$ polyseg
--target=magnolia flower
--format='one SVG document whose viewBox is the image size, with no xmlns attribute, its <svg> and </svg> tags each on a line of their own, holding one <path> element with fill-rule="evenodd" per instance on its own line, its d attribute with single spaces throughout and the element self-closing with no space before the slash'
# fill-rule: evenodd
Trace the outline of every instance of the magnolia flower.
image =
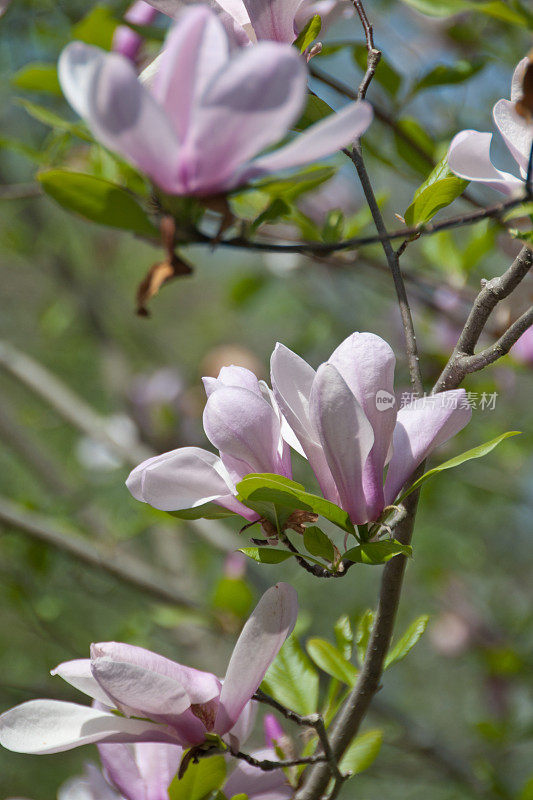
<svg viewBox="0 0 533 800">
<path fill-rule="evenodd" d="M 272 387 L 280 409 L 297 437 L 327 499 L 341 505 L 356 525 L 378 520 L 385 506 L 391 504 L 415 469 L 433 450 L 460 431 L 470 419 L 471 411 L 463 388 L 417 399 L 397 410 L 393 389 L 395 359 L 393 351 L 383 339 L 371 333 L 354 333 L 345 340 L 316 372 L 308 363 L 281 344 L 277 345 L 271 360 Z M 388 470 L 384 481 L 384 470 L 388 463 Z"/>
<path fill-rule="evenodd" d="M 512 355 L 519 361 L 526 365 L 533 366 L 533 328 L 528 328 L 517 341 L 511 350 Z"/>
<path fill-rule="evenodd" d="M 291 478 L 290 452 L 286 441 L 291 435 L 267 386 L 245 367 L 223 367 L 217 378 L 203 378 L 208 400 L 202 417 L 206 436 L 219 451 L 220 457 L 206 450 L 196 447 L 184 447 L 147 460 L 134 469 L 128 477 L 126 485 L 134 497 L 164 511 L 175 511 L 198 507 L 208 503 L 214 503 L 251 521 L 259 516 L 237 500 L 235 484 L 251 472 L 270 472 Z"/>
<path fill-rule="evenodd" d="M 57 794 L 57 800 L 122 800 L 121 796 L 113 789 L 97 767 L 93 764 L 87 764 L 85 767 L 85 776 L 71 778 L 60 787 Z M 159 798 L 154 796 L 141 797 L 139 794 L 138 800 L 159 800 Z"/>
<path fill-rule="evenodd" d="M 520 61 L 514 72 L 511 85 L 511 100 L 501 99 L 493 106 L 493 117 L 497 127 L 506 145 L 518 166 L 522 179 L 500 170 L 493 165 L 490 155 L 492 133 L 466 130 L 457 134 L 452 141 L 448 153 L 448 162 L 451 170 L 458 176 L 467 180 L 480 182 L 507 195 L 519 194 L 523 192 L 530 152 L 533 140 L 533 125 L 515 112 L 514 104 L 521 98 L 524 74 L 529 61 L 527 57 Z"/>
<path fill-rule="evenodd" d="M 229 735 L 238 742 L 246 737 L 252 718 L 251 699 L 287 637 L 293 630 L 297 616 L 297 598 L 295 590 L 287 584 L 280 583 L 265 592 L 243 629 L 232 654 L 223 683 L 214 674 L 187 667 L 139 647 L 112 642 L 91 645 L 91 658 L 62 663 L 52 672 L 94 699 L 93 707 L 52 700 L 33 700 L 16 707 L 0 715 L 0 744 L 13 751 L 37 754 L 60 752 L 85 744 L 112 742 L 159 742 L 186 747 L 202 744 L 208 734 Z"/>
<path fill-rule="evenodd" d="M 126 25 L 120 25 L 115 31 L 113 38 L 112 48 L 116 52 L 135 62 L 138 56 L 143 40 L 142 35 Z M 123 17 L 126 21 L 135 25 L 143 26 L 151 24 L 157 14 L 157 10 L 143 0 L 137 0 L 127 11 Z"/>
<path fill-rule="evenodd" d="M 156 743 L 137 743 L 133 744 L 102 744 L 98 746 L 101 761 L 107 781 L 118 791 L 124 800 L 161 800 L 168 797 L 168 788 L 178 771 L 184 752 L 180 746 Z M 266 772 L 243 762 L 238 762 L 221 789 L 228 798 L 242 793 L 247 795 L 250 800 L 283 800 L 292 796 L 292 791 L 286 780 L 282 768 Z M 265 748 L 251 752 L 252 756 L 259 759 L 277 760 L 277 756 L 273 748 Z M 102 795 L 89 798 L 86 800 L 114 800 Z M 58 800 L 78 800 L 75 796 L 71 798 L 58 798 Z"/>
<path fill-rule="evenodd" d="M 335 19 L 347 11 L 351 5 L 345 0 L 208 0 L 208 4 L 218 16 L 228 32 L 230 38 L 241 46 L 263 40 L 292 43 L 300 31 L 314 15 L 319 14 L 322 22 L 322 30 Z M 158 10 L 172 17 L 178 18 L 184 6 L 188 5 L 191 0 L 150 0 L 151 5 Z"/>
<path fill-rule="evenodd" d="M 69 43 L 59 59 L 59 77 L 64 94 L 73 107 L 86 121 L 97 139 L 141 169 L 164 191 L 171 194 L 207 196 L 229 191 L 257 177 L 305 164 L 330 155 L 362 134 L 371 122 L 372 108 L 364 101 L 350 104 L 340 112 L 324 119 L 281 148 L 263 155 L 258 154 L 284 137 L 300 115 L 306 98 L 307 71 L 303 60 L 293 47 L 269 41 L 231 55 L 227 34 L 214 13 L 204 6 L 195 6 L 185 11 L 170 34 L 149 87 L 139 81 L 133 64 L 121 56 L 78 42 Z"/>
</svg>

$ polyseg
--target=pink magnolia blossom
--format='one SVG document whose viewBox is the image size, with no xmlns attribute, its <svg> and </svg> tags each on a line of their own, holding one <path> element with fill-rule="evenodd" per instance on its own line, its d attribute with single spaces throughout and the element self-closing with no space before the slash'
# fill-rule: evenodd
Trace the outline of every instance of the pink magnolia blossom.
<svg viewBox="0 0 533 800">
<path fill-rule="evenodd" d="M 71 105 L 85 120 L 99 141 L 131 162 L 144 172 L 164 191 L 171 194 L 207 196 L 229 191 L 255 178 L 318 160 L 333 153 L 361 135 L 372 121 L 371 105 L 363 101 L 351 104 L 313 126 L 279 149 L 260 155 L 262 151 L 284 138 L 299 116 L 306 98 L 307 70 L 303 60 L 293 47 L 275 42 L 266 42 L 231 54 L 227 35 L 216 15 L 203 5 L 186 9 L 170 34 L 149 87 L 140 82 L 132 63 L 121 56 L 78 42 L 70 43 L 59 58 L 59 77 L 63 91 Z"/>
<path fill-rule="evenodd" d="M 238 45 L 244 45 L 264 40 L 291 43 L 295 40 L 299 32 L 315 14 L 320 14 L 323 30 L 337 18 L 350 9 L 350 3 L 345 0 L 208 0 L 207 4 L 217 15 L 225 27 L 231 39 Z M 172 17 L 179 19 L 182 9 L 189 4 L 191 0 L 149 0 L 154 8 Z"/>
<path fill-rule="evenodd" d="M 9 710 L 0 716 L 0 743 L 9 750 L 34 754 L 54 753 L 93 743 L 164 743 L 186 747 L 203 744 L 207 734 L 230 735 L 238 742 L 246 737 L 252 721 L 252 697 L 288 635 L 292 632 L 297 618 L 297 598 L 295 590 L 288 584 L 280 583 L 265 592 L 243 629 L 233 651 L 223 683 L 213 674 L 184 666 L 142 648 L 113 642 L 91 645 L 91 658 L 62 663 L 52 672 L 95 700 L 93 707 L 53 700 L 32 700 Z"/>
<path fill-rule="evenodd" d="M 220 453 L 220 457 L 206 450 L 196 447 L 184 447 L 147 460 L 133 470 L 127 480 L 127 487 L 135 498 L 163 511 L 175 511 L 198 507 L 210 502 L 221 506 L 251 521 L 258 518 L 257 514 L 236 500 L 235 484 L 251 472 L 269 472 L 291 478 L 290 452 L 286 440 L 291 434 L 268 387 L 246 368 L 231 366 L 222 369 L 217 379 L 203 378 L 208 398 L 203 417 L 204 428 L 208 438 Z"/>
<path fill-rule="evenodd" d="M 448 153 L 448 162 L 451 170 L 460 177 L 470 181 L 480 182 L 507 195 L 519 194 L 523 192 L 529 156 L 533 140 L 533 125 L 515 112 L 514 103 L 520 99 L 522 92 L 521 88 L 526 68 L 529 61 L 527 57 L 520 61 L 514 72 L 511 85 L 511 100 L 501 99 L 493 106 L 493 119 L 507 147 L 517 164 L 522 179 L 500 170 L 493 165 L 490 155 L 492 133 L 465 130 L 457 134 L 452 141 Z"/>
<path fill-rule="evenodd" d="M 161 800 L 168 797 L 168 788 L 178 771 L 184 751 L 180 746 L 155 743 L 136 743 L 132 744 L 102 744 L 98 746 L 101 761 L 107 781 L 118 791 L 124 800 Z M 292 791 L 286 780 L 283 770 L 279 769 L 266 772 L 242 762 L 237 762 L 221 789 L 228 798 L 241 793 L 247 794 L 250 800 L 284 800 L 291 797 Z M 251 752 L 252 756 L 261 759 L 277 760 L 277 756 L 272 748 L 265 748 Z M 107 797 L 94 796 L 91 800 L 108 800 Z M 74 797 L 64 800 L 78 800 Z"/>
<path fill-rule="evenodd" d="M 511 350 L 512 355 L 514 356 L 516 360 L 521 362 L 526 365 L 533 366 L 533 328 L 529 328 L 521 336 Z"/>
<path fill-rule="evenodd" d="M 121 25 L 116 30 L 113 37 L 112 49 L 134 62 L 136 61 L 143 41 L 143 37 L 133 29 L 126 25 Z M 137 0 L 127 11 L 124 16 L 125 20 L 135 25 L 144 26 L 152 23 L 157 14 L 157 10 L 143 0 Z"/>
<path fill-rule="evenodd" d="M 393 384 L 395 361 L 394 352 L 383 339 L 371 333 L 354 333 L 341 343 L 326 362 L 316 372 L 308 363 L 281 344 L 277 345 L 271 360 L 272 387 L 280 409 L 300 442 L 326 498 L 341 505 L 349 514 L 355 525 L 378 519 L 385 506 L 392 503 L 417 466 L 437 447 L 459 432 L 472 417 L 463 388 L 417 399 L 397 410 Z M 384 469 L 388 466 L 384 482 Z"/>
</svg>

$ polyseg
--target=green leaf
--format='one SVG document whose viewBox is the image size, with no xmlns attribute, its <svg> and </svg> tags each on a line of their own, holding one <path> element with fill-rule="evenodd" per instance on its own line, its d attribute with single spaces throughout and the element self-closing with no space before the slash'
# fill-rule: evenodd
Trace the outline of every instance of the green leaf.
<svg viewBox="0 0 533 800">
<path fill-rule="evenodd" d="M 301 31 L 293 44 L 300 50 L 298 51 L 303 54 L 308 48 L 318 37 L 321 31 L 322 23 L 320 16 L 316 13 L 307 23 Z"/>
<path fill-rule="evenodd" d="M 114 32 L 119 23 L 114 19 L 110 10 L 107 6 L 99 4 L 92 8 L 90 12 L 78 23 L 72 27 L 72 38 L 107 50 L 111 50 Z"/>
<path fill-rule="evenodd" d="M 281 550 L 269 547 L 245 547 L 238 550 L 258 563 L 273 564 L 278 564 L 292 557 L 294 554 L 286 550 Z"/>
<path fill-rule="evenodd" d="M 356 642 L 358 659 L 361 666 L 362 666 L 364 662 L 373 625 L 374 619 L 374 614 L 372 610 L 368 609 L 361 617 L 358 622 L 356 634 Z"/>
<path fill-rule="evenodd" d="M 55 64 L 50 64 L 34 62 L 26 65 L 16 72 L 11 79 L 12 84 L 18 88 L 29 91 L 38 91 L 47 92 L 57 96 L 63 96 L 57 75 L 57 69 Z"/>
<path fill-rule="evenodd" d="M 405 4 L 424 14 L 436 17 L 447 17 L 464 11 L 467 4 L 464 0 L 402 0 Z"/>
<path fill-rule="evenodd" d="M 424 473 L 401 497 L 399 501 L 400 503 L 410 494 L 428 479 L 441 472 L 458 466 L 470 460 L 480 458 L 488 454 L 499 445 L 502 441 L 513 436 L 520 435 L 521 431 L 509 431 L 489 441 L 465 452 Z"/>
<path fill-rule="evenodd" d="M 315 526 L 310 526 L 305 530 L 304 537 L 304 546 L 311 555 L 323 558 L 329 562 L 335 561 L 335 552 L 333 544 L 324 532 Z"/>
<path fill-rule="evenodd" d="M 243 793 L 238 793 L 240 794 L 234 795 L 232 796 L 230 800 L 248 800 L 248 795 Z"/>
<path fill-rule="evenodd" d="M 166 512 L 170 515 L 179 519 L 189 520 L 202 519 L 221 519 L 229 516 L 233 516 L 234 512 L 228 510 L 214 503 L 209 502 L 189 509 L 184 509 L 176 511 Z"/>
<path fill-rule="evenodd" d="M 110 182 L 86 174 L 61 170 L 50 170 L 37 175 L 38 179 L 46 193 L 67 210 L 76 212 L 87 219 L 100 224 L 134 232 L 138 235 L 159 238 L 158 230 L 152 224 L 143 209 L 129 192 Z"/>
<path fill-rule="evenodd" d="M 90 133 L 80 124 L 70 122 L 49 109 L 43 106 L 21 98 L 17 98 L 17 103 L 23 107 L 30 116 L 42 123 L 50 127 L 70 133 L 88 142 L 94 141 Z"/>
<path fill-rule="evenodd" d="M 446 155 L 435 167 L 427 178 L 414 193 L 413 200 L 404 214 L 407 226 L 412 226 L 426 223 L 441 209 L 453 202 L 464 190 L 469 182 L 455 176 L 449 168 Z"/>
<path fill-rule="evenodd" d="M 345 659 L 349 660 L 352 656 L 354 636 L 351 623 L 348 615 L 344 614 L 337 620 L 334 626 L 334 632 L 338 648 L 342 653 Z"/>
<path fill-rule="evenodd" d="M 295 130 L 302 131 L 330 115 L 334 113 L 333 109 L 323 100 L 314 94 L 309 94 L 307 101 L 306 107 L 301 117 L 295 125 Z"/>
<path fill-rule="evenodd" d="M 396 644 L 394 644 L 387 654 L 384 665 L 385 669 L 406 657 L 410 650 L 414 647 L 425 631 L 429 619 L 429 615 L 422 615 L 411 623 L 411 624 Z"/>
<path fill-rule="evenodd" d="M 279 198 L 287 202 L 291 202 L 295 200 L 303 194 L 313 190 L 332 178 L 336 173 L 337 169 L 333 166 L 312 165 L 284 179 L 276 178 L 264 178 L 254 183 L 254 191 L 259 190 L 265 193 L 272 198 Z"/>
<path fill-rule="evenodd" d="M 368 542 L 352 548 L 343 554 L 342 558 L 357 563 L 362 563 L 374 565 L 384 564 L 392 558 L 400 554 L 412 557 L 412 546 L 404 545 L 395 540 L 392 541 L 384 540 L 375 542 Z"/>
<path fill-rule="evenodd" d="M 486 60 L 480 59 L 471 61 L 463 59 L 451 65 L 447 64 L 439 64 L 435 66 L 423 75 L 414 85 L 412 89 L 412 94 L 419 92 L 431 87 L 447 85 L 453 85 L 464 82 L 480 71 L 485 66 Z"/>
<path fill-rule="evenodd" d="M 357 678 L 357 670 L 337 649 L 334 645 L 324 639 L 318 638 L 310 638 L 305 645 L 308 653 L 318 667 L 331 676 L 349 686 L 353 686 Z"/>
<path fill-rule="evenodd" d="M 241 619 L 245 618 L 252 609 L 254 599 L 254 595 L 247 582 L 241 578 L 222 577 L 217 583 L 214 590 L 212 601 L 212 605 L 216 610 L 230 613 Z"/>
<path fill-rule="evenodd" d="M 475 11 L 519 26 L 528 25 L 529 20 L 526 15 L 510 8 L 503 0 L 494 0 L 487 2 L 472 2 L 468 0 L 402 0 L 405 4 L 426 15 L 437 17 L 447 17 L 467 11 Z"/>
<path fill-rule="evenodd" d="M 286 519 L 293 510 L 301 510 L 313 512 L 327 519 L 345 531 L 354 534 L 354 528 L 348 515 L 344 510 L 321 497 L 306 492 L 301 485 L 272 474 L 263 474 L 251 474 L 247 476 L 237 485 L 238 497 L 245 505 L 256 510 L 260 507 L 262 511 L 275 515 L 277 520 L 280 516 Z"/>
<path fill-rule="evenodd" d="M 380 750 L 383 738 L 382 730 L 374 730 L 357 736 L 356 738 L 347 749 L 339 765 L 341 772 L 350 772 L 354 775 L 366 770 L 374 762 L 378 755 Z"/>
<path fill-rule="evenodd" d="M 226 777 L 226 762 L 224 756 L 213 756 L 201 759 L 196 764 L 191 761 L 181 779 L 176 775 L 168 789 L 169 800 L 202 800 L 218 789 L 224 784 Z"/>
<path fill-rule="evenodd" d="M 533 775 L 526 782 L 518 796 L 517 800 L 533 800 Z"/>
<path fill-rule="evenodd" d="M 285 706 L 299 714 L 306 715 L 316 712 L 318 704 L 319 678 L 317 671 L 293 634 L 287 640 L 281 649 L 274 663 L 270 666 L 262 685 L 263 690 L 274 697 Z"/>
</svg>

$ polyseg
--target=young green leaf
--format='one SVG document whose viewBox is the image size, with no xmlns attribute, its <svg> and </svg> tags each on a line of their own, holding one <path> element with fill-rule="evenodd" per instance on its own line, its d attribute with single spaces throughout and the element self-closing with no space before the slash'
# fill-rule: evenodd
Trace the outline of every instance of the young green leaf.
<svg viewBox="0 0 533 800">
<path fill-rule="evenodd" d="M 72 39 L 78 40 L 107 50 L 111 49 L 114 34 L 115 30 L 119 23 L 113 16 L 109 8 L 105 5 L 101 4 L 97 4 L 89 11 L 85 17 L 72 28 Z"/>
<path fill-rule="evenodd" d="M 334 626 L 334 631 L 337 644 L 345 659 L 349 660 L 352 656 L 354 636 L 352 626 L 348 615 L 343 614 L 337 621 Z"/>
<path fill-rule="evenodd" d="M 26 65 L 16 72 L 11 79 L 12 84 L 18 88 L 29 91 L 47 92 L 56 96 L 62 96 L 62 93 L 57 75 L 57 69 L 55 64 L 50 64 L 35 62 Z"/>
<path fill-rule="evenodd" d="M 225 783 L 227 767 L 225 759 L 222 755 L 199 759 L 198 763 L 190 762 L 182 778 L 175 777 L 168 789 L 169 800 L 202 800 L 221 787 Z"/>
<path fill-rule="evenodd" d="M 107 226 L 130 231 L 143 236 L 159 238 L 159 232 L 150 221 L 145 212 L 131 194 L 117 185 L 105 180 L 81 173 L 54 169 L 39 173 L 38 179 L 46 193 L 67 210 L 75 212 L 89 220 Z"/>
<path fill-rule="evenodd" d="M 413 200 L 407 209 L 404 216 L 407 225 L 411 226 L 426 223 L 441 209 L 447 206 L 461 194 L 469 182 L 459 178 L 449 169 L 446 155 L 435 167 L 427 178 L 414 193 Z"/>
<path fill-rule="evenodd" d="M 294 43 L 302 55 L 308 48 L 318 37 L 321 31 L 322 23 L 319 15 L 315 14 L 307 23 L 303 29 L 300 32 Z"/>
<path fill-rule="evenodd" d="M 428 615 L 422 615 L 412 623 L 398 641 L 392 647 L 389 651 L 385 659 L 384 668 L 386 669 L 393 664 L 404 659 L 421 637 L 425 631 L 429 619 Z"/>
<path fill-rule="evenodd" d="M 258 563 L 273 564 L 278 564 L 292 557 L 294 554 L 289 551 L 276 549 L 269 547 L 245 547 L 238 550 Z"/>
<path fill-rule="evenodd" d="M 319 678 L 317 671 L 293 634 L 287 640 L 281 649 L 274 663 L 270 666 L 262 685 L 262 689 L 290 709 L 304 715 L 316 712 L 318 704 Z"/>
<path fill-rule="evenodd" d="M 412 557 L 412 550 L 411 546 L 402 544 L 395 540 L 392 541 L 384 540 L 383 541 L 369 542 L 362 544 L 347 551 L 343 554 L 342 558 L 357 563 L 362 563 L 374 565 L 384 564 L 392 558 L 400 554 Z"/>
<path fill-rule="evenodd" d="M 17 98 L 17 103 L 21 105 L 29 115 L 43 124 L 56 129 L 67 132 L 80 138 L 89 143 L 94 141 L 90 133 L 80 124 L 74 123 L 69 121 L 47 108 L 43 106 L 21 98 Z"/>
<path fill-rule="evenodd" d="M 202 519 L 221 519 L 229 516 L 233 516 L 235 513 L 227 509 L 214 503 L 209 502 L 189 509 L 184 509 L 176 511 L 166 512 L 170 515 L 179 519 L 189 520 Z"/>
<path fill-rule="evenodd" d="M 357 670 L 339 651 L 335 646 L 326 640 L 319 638 L 310 638 L 306 644 L 306 648 L 309 655 L 319 668 L 336 679 L 349 686 L 353 686 L 357 678 Z"/>
<path fill-rule="evenodd" d="M 356 643 L 358 660 L 361 666 L 363 665 L 371 633 L 374 620 L 374 614 L 372 610 L 368 609 L 361 617 L 358 622 L 356 633 Z"/>
<path fill-rule="evenodd" d="M 297 510 L 309 511 L 325 518 L 332 522 L 346 532 L 354 533 L 354 528 L 347 512 L 324 498 L 306 492 L 301 485 L 287 479 L 271 474 L 250 474 L 237 484 L 238 499 L 246 505 L 261 513 L 275 512 L 276 517 L 282 516 L 286 519 L 292 511 Z"/>
<path fill-rule="evenodd" d="M 467 80 L 484 68 L 486 62 L 484 59 L 472 60 L 461 59 L 454 64 L 438 64 L 425 73 L 414 85 L 410 94 L 415 94 L 425 89 L 437 86 L 450 85 L 458 84 Z"/>
<path fill-rule="evenodd" d="M 314 94 L 309 94 L 306 106 L 302 115 L 294 127 L 296 131 L 302 131 L 325 118 L 334 113 L 333 109 L 324 101 Z"/>
<path fill-rule="evenodd" d="M 335 552 L 333 544 L 324 532 L 314 525 L 306 529 L 304 535 L 304 546 L 311 555 L 324 559 L 329 562 L 333 562 L 335 558 Z"/>
<path fill-rule="evenodd" d="M 381 746 L 383 738 L 382 730 L 374 730 L 357 736 L 356 738 L 347 749 L 339 765 L 341 772 L 345 773 L 350 772 L 354 775 L 368 769 L 378 756 Z"/>
<path fill-rule="evenodd" d="M 513 436 L 520 435 L 521 431 L 509 431 L 489 441 L 465 452 L 424 473 L 400 498 L 399 502 L 401 502 L 410 494 L 428 479 L 441 472 L 458 466 L 470 460 L 480 458 L 488 454 L 504 440 Z"/>
</svg>

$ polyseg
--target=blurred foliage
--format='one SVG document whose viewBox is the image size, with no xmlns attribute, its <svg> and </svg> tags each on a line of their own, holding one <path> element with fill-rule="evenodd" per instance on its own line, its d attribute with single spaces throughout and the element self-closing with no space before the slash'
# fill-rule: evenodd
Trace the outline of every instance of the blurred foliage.
<svg viewBox="0 0 533 800">
<path fill-rule="evenodd" d="M 374 330 L 392 343 L 398 356 L 397 385 L 408 392 L 400 325 L 389 276 L 378 246 L 347 254 L 334 261 L 190 246 L 182 254 L 196 267 L 193 277 L 172 282 L 152 302 L 150 319 L 135 316 L 135 289 L 161 251 L 143 239 L 75 217 L 42 193 L 41 186 L 60 204 L 68 187 L 52 179 L 61 168 L 92 175 L 94 191 L 81 193 L 89 204 L 76 212 L 108 224 L 109 183 L 117 228 L 125 227 L 116 192 L 142 198 L 136 233 L 147 234 L 148 188 L 141 175 L 91 141 L 58 92 L 54 66 L 61 48 L 74 36 L 106 47 L 127 3 L 108 3 L 89 8 L 82 1 L 16 0 L 0 21 L 1 98 L 2 103 L 0 261 L 2 272 L 0 336 L 50 371 L 99 414 L 125 448 L 160 451 L 188 444 L 206 445 L 201 423 L 203 400 L 200 378 L 227 363 L 241 363 L 268 378 L 268 357 L 278 339 L 316 365 L 352 330 Z M 0 710 L 36 696 L 78 699 L 74 690 L 48 675 L 57 662 L 87 655 L 90 641 L 121 640 L 146 646 L 200 668 L 222 672 L 239 627 L 262 590 L 281 578 L 297 587 L 302 610 L 298 631 L 267 676 L 266 685 L 304 714 L 321 707 L 331 716 L 357 669 L 351 647 L 364 658 L 381 569 L 357 564 L 343 581 L 314 580 L 292 562 L 234 568 L 223 553 L 189 523 L 154 512 L 131 499 L 123 483 L 131 465 L 76 428 L 42 396 L 43 384 L 30 389 L 0 365 L 0 493 L 23 509 L 67 525 L 89 540 L 134 557 L 170 579 L 195 607 L 177 608 L 2 523 L 0 538 Z M 408 658 L 390 670 L 364 730 L 346 756 L 355 771 L 369 767 L 357 780 L 358 797 L 451 800 L 481 797 L 526 800 L 531 796 L 533 610 L 531 601 L 533 481 L 531 403 L 533 368 L 507 357 L 495 367 L 468 379 L 464 386 L 478 398 L 497 393 L 495 408 L 476 406 L 472 424 L 437 454 L 436 464 L 513 429 L 523 430 L 488 456 L 441 475 L 425 485 L 392 658 L 402 660 L 428 623 L 428 631 Z M 367 9 L 384 55 L 368 97 L 382 112 L 365 141 L 370 171 L 389 225 L 411 205 L 416 220 L 440 213 L 442 189 L 453 210 L 469 210 L 445 169 L 429 178 L 455 132 L 464 128 L 490 129 L 492 103 L 508 94 L 513 67 L 530 47 L 531 12 L 524 3 L 406 0 L 367 0 Z M 402 260 L 416 315 L 426 387 L 438 374 L 480 281 L 499 273 L 517 252 L 517 243 L 488 223 L 411 242 Z M 372 230 L 357 189 L 348 213 L 332 205 L 318 221 L 308 203 L 334 171 L 352 187 L 353 174 L 340 158 L 306 171 L 289 187 L 281 179 L 232 197 L 232 203 L 260 234 L 332 241 Z M 54 800 L 58 786 L 96 753 L 87 748 L 44 759 L 0 751 L 0 796 Z M 353 19 L 330 29 L 322 54 L 311 64 L 355 87 L 364 67 L 361 30 Z M 311 85 L 319 96 L 308 105 L 301 127 L 339 107 L 341 96 L 315 78 Z M 215 540 L 221 525 L 229 537 L 240 525 L 231 520 L 204 523 Z M 526 283 L 517 301 L 504 311 L 512 320 L 533 294 Z M 295 478 L 316 492 L 302 459 L 294 456 Z M 317 534 L 307 540 L 307 550 L 328 547 Z M 494 194 L 470 187 L 479 202 L 491 202 Z M 248 543 L 245 534 L 228 542 L 228 552 Z M 154 53 L 160 43 L 154 30 L 147 52 Z"/>
</svg>

